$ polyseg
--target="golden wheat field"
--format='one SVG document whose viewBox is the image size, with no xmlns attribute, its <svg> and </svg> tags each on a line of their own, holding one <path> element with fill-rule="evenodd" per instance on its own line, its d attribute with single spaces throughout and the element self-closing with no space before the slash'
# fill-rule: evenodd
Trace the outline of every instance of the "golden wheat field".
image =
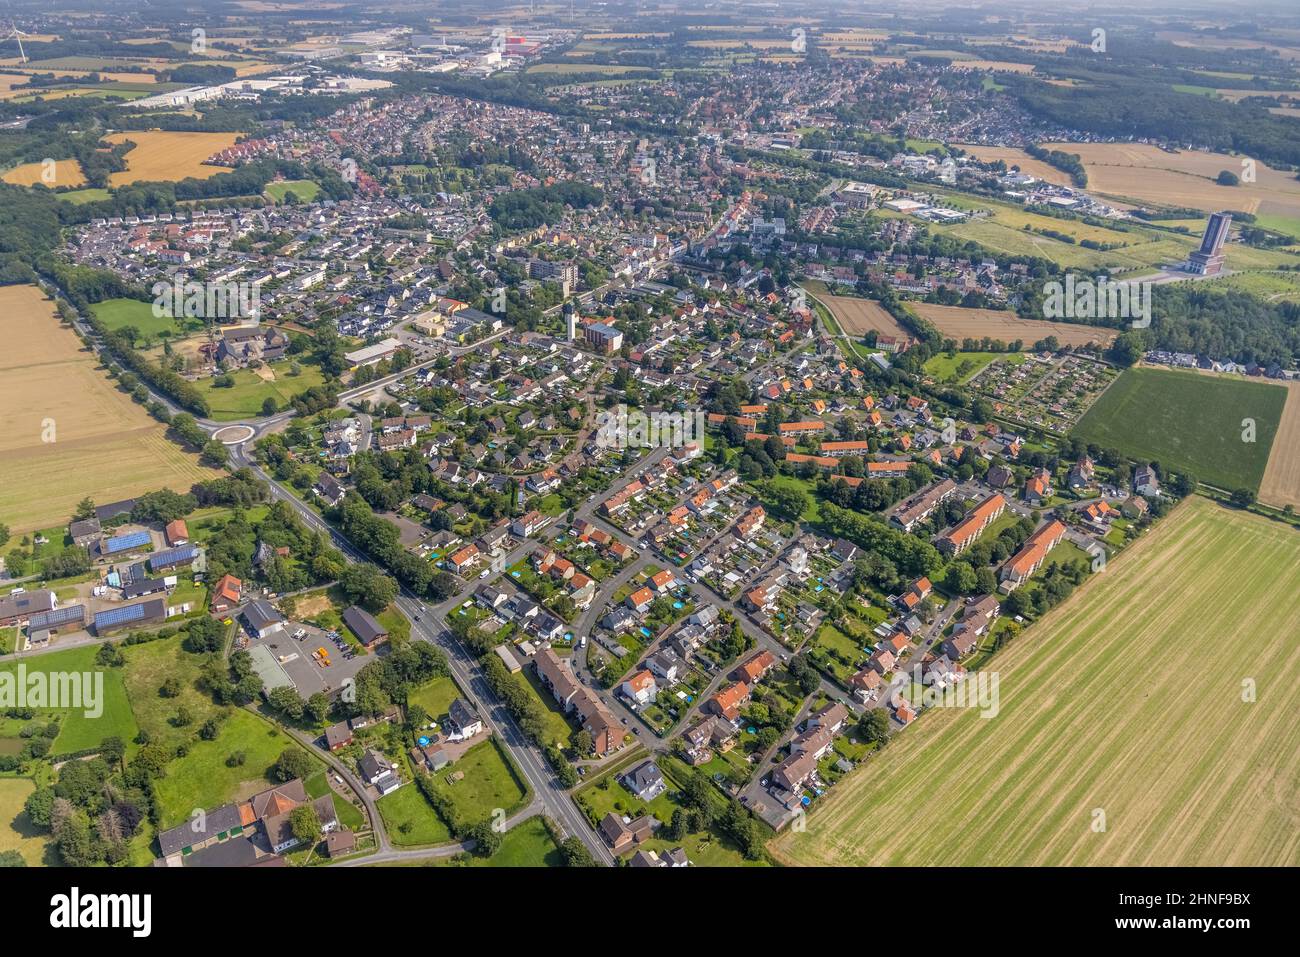
<svg viewBox="0 0 1300 957">
<path fill-rule="evenodd" d="M 190 177 L 207 178 L 221 172 L 230 171 L 228 166 L 203 165 L 203 161 L 234 144 L 237 138 L 236 133 L 178 132 L 153 130 L 113 133 L 104 137 L 104 141 L 114 144 L 129 140 L 137 144 L 126 156 L 127 170 L 110 174 L 110 186 L 119 186 L 141 181 L 176 181 Z"/>
<path fill-rule="evenodd" d="M 76 160 L 58 160 L 53 165 L 53 178 L 49 180 L 44 179 L 45 164 L 38 162 L 23 164 L 7 171 L 0 177 L 4 182 L 21 186 L 30 186 L 41 183 L 51 188 L 62 186 L 82 186 L 86 181 L 80 166 Z"/>
<path fill-rule="evenodd" d="M 1300 536 L 1289 526 L 1196 497 L 1186 502 L 988 664 L 1000 677 L 997 715 L 987 720 L 976 709 L 933 709 L 814 804 L 803 833 L 783 833 L 771 847 L 782 863 L 811 865 L 1296 866 L 1300 861 L 1300 658 L 1295 655 L 1295 635 L 1300 632 Z"/>
<path fill-rule="evenodd" d="M 36 286 L 0 286 L 0 420 L 6 424 L 0 435 L 0 520 L 18 534 L 64 522 L 80 500 L 88 495 L 102 504 L 164 487 L 186 492 L 195 482 L 217 475 L 164 436 L 164 427 L 109 381 L 93 352 L 86 349 L 69 328 L 60 324 L 51 303 Z"/>
</svg>

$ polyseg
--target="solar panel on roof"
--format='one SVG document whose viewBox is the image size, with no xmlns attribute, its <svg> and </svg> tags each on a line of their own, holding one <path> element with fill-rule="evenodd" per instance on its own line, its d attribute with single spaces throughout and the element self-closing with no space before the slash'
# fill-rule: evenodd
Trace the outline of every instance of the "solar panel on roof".
<svg viewBox="0 0 1300 957">
<path fill-rule="evenodd" d="M 150 566 L 155 568 L 195 558 L 199 550 L 193 546 L 186 546 L 158 552 L 149 559 Z"/>
<path fill-rule="evenodd" d="M 32 616 L 29 620 L 29 629 L 49 629 L 74 621 L 79 622 L 84 620 L 85 606 L 73 605 Z"/>
<path fill-rule="evenodd" d="M 144 603 L 107 610 L 96 614 L 94 624 L 97 629 L 108 626 L 140 620 L 144 617 Z"/>
<path fill-rule="evenodd" d="M 150 544 L 151 539 L 149 532 L 140 531 L 110 538 L 104 542 L 103 549 L 105 553 L 111 553 Z"/>
</svg>

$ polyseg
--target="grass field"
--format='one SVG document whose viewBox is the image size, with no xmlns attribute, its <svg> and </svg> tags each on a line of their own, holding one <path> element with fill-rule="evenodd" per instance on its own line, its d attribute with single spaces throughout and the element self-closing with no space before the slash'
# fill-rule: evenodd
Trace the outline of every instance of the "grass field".
<svg viewBox="0 0 1300 957">
<path fill-rule="evenodd" d="M 266 773 L 286 747 L 301 747 L 280 730 L 261 718 L 243 709 L 235 709 L 222 724 L 220 733 L 213 741 L 194 740 L 186 756 L 168 764 L 164 778 L 157 781 L 155 787 L 164 828 L 171 827 L 189 817 L 195 808 L 210 809 L 231 801 L 244 799 L 277 783 Z M 232 767 L 226 760 L 238 751 L 245 755 L 244 764 Z"/>
<path fill-rule="evenodd" d="M 184 652 L 181 647 L 182 636 L 158 640 L 123 648 L 125 660 L 124 683 L 138 727 L 147 732 L 151 742 L 170 748 L 193 738 L 195 729 L 222 710 L 214 703 L 210 694 L 197 688 L 202 657 Z M 160 696 L 159 691 L 165 680 L 175 677 L 180 685 L 180 694 L 170 698 Z M 195 717 L 188 727 L 176 727 L 171 721 L 183 705 Z"/>
<path fill-rule="evenodd" d="M 1300 626 L 1300 539 L 1285 525 L 1193 498 L 993 660 L 1000 677 L 1000 712 L 989 721 L 973 709 L 937 709 L 840 784 L 809 818 L 806 833 L 785 833 L 770 846 L 783 863 L 827 865 L 1300 865 L 1300 757 L 1300 664 L 1292 640 Z M 1256 701 L 1245 701 L 1244 680 L 1256 681 Z M 1105 831 L 1093 829 L 1103 813 Z"/>
<path fill-rule="evenodd" d="M 230 374 L 236 383 L 230 387 L 217 387 L 211 378 L 195 382 L 209 403 L 211 418 L 215 420 L 232 420 L 260 415 L 266 398 L 273 398 L 282 409 L 293 396 L 324 382 L 324 376 L 318 367 L 299 363 L 300 373 L 296 376 L 290 374 L 291 362 L 278 362 L 257 370 L 241 369 Z"/>
<path fill-rule="evenodd" d="M 93 202 L 97 202 L 109 199 L 111 195 L 107 189 L 91 187 L 58 194 L 57 199 L 77 205 Z"/>
<path fill-rule="evenodd" d="M 55 317 L 52 305 L 35 286 L 0 286 L 0 420 L 7 426 L 0 434 L 0 521 L 8 524 L 15 535 L 66 521 L 78 502 L 87 495 L 102 503 L 165 487 L 186 492 L 196 482 L 217 476 L 164 436 L 164 427 L 113 385 L 98 365 L 98 359 Z"/>
<path fill-rule="evenodd" d="M 1054 335 L 1063 345 L 1080 346 L 1091 342 L 1108 343 L 1116 336 L 1116 330 L 1078 324 L 1024 319 L 1013 312 L 943 305 L 921 302 L 910 302 L 907 307 L 934 325 L 946 337 L 960 341 L 965 338 L 981 339 L 985 337 L 1006 343 L 1020 339 L 1028 347 L 1038 340 Z"/>
<path fill-rule="evenodd" d="M 462 822 L 472 824 L 492 817 L 495 810 L 502 809 L 507 815 L 519 806 L 526 796 L 526 789 L 509 764 L 495 738 L 473 747 L 452 764 L 432 774 L 436 787 L 451 800 L 454 813 Z M 448 777 L 463 773 L 463 778 L 449 782 Z"/>
<path fill-rule="evenodd" d="M 119 186 L 141 181 L 176 181 L 190 177 L 205 179 L 222 172 L 228 172 L 230 167 L 203 165 L 204 160 L 235 143 L 237 136 L 232 133 L 182 132 L 152 130 L 116 133 L 104 136 L 105 142 L 116 144 L 130 139 L 136 147 L 126 154 L 127 170 L 110 174 L 110 186 Z"/>
<path fill-rule="evenodd" d="M 284 202 L 287 194 L 291 192 L 302 202 L 310 202 L 316 199 L 320 191 L 319 185 L 312 180 L 288 180 L 268 184 L 265 190 L 266 194 L 278 202 Z"/>
<path fill-rule="evenodd" d="M 54 851 L 48 840 L 46 832 L 31 823 L 24 808 L 24 802 L 35 789 L 34 782 L 28 778 L 4 777 L 0 779 L 0 851 L 18 850 L 28 867 L 53 863 Z"/>
<path fill-rule="evenodd" d="M 1259 491 L 1259 498 L 1269 504 L 1282 506 L 1291 505 L 1300 509 L 1300 386 L 1291 381 L 1287 386 L 1287 398 Z"/>
<path fill-rule="evenodd" d="M 441 819 L 414 783 L 410 783 L 379 799 L 376 804 L 390 839 L 395 846 L 416 846 L 447 843 L 454 840 L 447 824 Z"/>
<path fill-rule="evenodd" d="M 430 862 L 435 866 L 461 866 L 498 868 L 521 867 L 563 867 L 563 858 L 557 845 L 540 817 L 532 817 L 510 829 L 502 838 L 501 846 L 491 858 L 471 857 L 459 861 L 444 857 Z"/>
<path fill-rule="evenodd" d="M 23 664 L 29 677 L 34 673 L 102 673 L 102 697 L 99 716 L 87 716 L 87 708 L 39 709 L 41 716 L 58 716 L 62 727 L 50 750 L 53 755 L 67 754 L 97 747 L 106 737 L 117 736 L 129 744 L 139 731 L 124 687 L 121 669 L 101 668 L 95 664 L 96 646 L 89 645 L 58 652 L 54 652 L 34 658 L 0 663 L 0 672 L 8 672 L 16 675 L 18 666 Z"/>
<path fill-rule="evenodd" d="M 997 359 L 1005 359 L 1014 364 L 1021 364 L 1025 357 L 1020 353 L 964 352 L 960 351 L 951 356 L 946 353 L 941 353 L 930 358 L 924 365 L 924 371 L 940 382 L 967 382 L 979 372 Z"/>
<path fill-rule="evenodd" d="M 1131 457 L 1157 461 L 1169 468 L 1188 470 L 1200 480 L 1227 490 L 1242 488 L 1259 489 L 1288 393 L 1277 385 L 1182 371 L 1137 367 L 1126 370 L 1087 412 L 1072 434 L 1102 447 L 1112 447 Z M 1255 442 L 1243 442 L 1244 419 L 1255 420 Z"/>
<path fill-rule="evenodd" d="M 141 338 L 154 339 L 164 332 L 179 336 L 180 331 L 177 321 L 169 315 L 155 316 L 152 303 L 131 299 L 118 298 L 96 303 L 91 308 L 96 318 L 111 332 L 130 326 L 135 328 Z"/>
</svg>

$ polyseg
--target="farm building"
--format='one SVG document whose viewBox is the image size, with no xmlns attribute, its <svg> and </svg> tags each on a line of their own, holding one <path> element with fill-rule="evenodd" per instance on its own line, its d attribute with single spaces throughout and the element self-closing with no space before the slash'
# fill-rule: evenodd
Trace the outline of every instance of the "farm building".
<svg viewBox="0 0 1300 957">
<path fill-rule="evenodd" d="M 140 551 L 151 546 L 152 540 L 150 533 L 146 531 L 137 531 L 110 537 L 100 542 L 99 549 L 101 556 L 107 557 Z"/>
<path fill-rule="evenodd" d="M 345 624 L 367 648 L 372 650 L 378 645 L 388 640 L 388 631 L 381 625 L 369 613 L 357 606 L 351 606 L 344 611 L 342 617 Z"/>
<path fill-rule="evenodd" d="M 131 627 L 141 627 L 164 621 L 167 616 L 167 604 L 165 599 L 159 598 L 119 607 L 96 613 L 93 623 L 95 633 L 100 636 Z"/>
</svg>

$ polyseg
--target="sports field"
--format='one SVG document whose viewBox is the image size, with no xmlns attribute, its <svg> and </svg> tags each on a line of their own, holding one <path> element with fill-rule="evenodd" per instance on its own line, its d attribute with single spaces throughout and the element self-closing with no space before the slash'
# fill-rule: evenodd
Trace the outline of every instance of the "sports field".
<svg viewBox="0 0 1300 957">
<path fill-rule="evenodd" d="M 115 187 L 141 181 L 176 181 L 190 177 L 205 179 L 222 172 L 228 172 L 230 167 L 203 165 L 203 161 L 235 143 L 237 135 L 233 133 L 181 132 L 152 130 L 115 133 L 105 136 L 103 141 L 114 144 L 129 140 L 137 145 L 126 156 L 127 170 L 110 174 L 110 185 Z"/>
<path fill-rule="evenodd" d="M 985 337 L 1006 343 L 1019 339 L 1028 347 L 1038 340 L 1054 335 L 1062 345 L 1079 346 L 1091 343 L 1109 343 L 1117 334 L 1116 330 L 1079 324 L 1024 319 L 1013 312 L 915 302 L 909 302 L 907 307 L 932 323 L 946 337 L 960 341 L 965 338 L 981 339 Z"/>
<path fill-rule="evenodd" d="M 784 863 L 816 865 L 1298 865 L 1300 859 L 1300 660 L 1294 653 L 1294 636 L 1300 628 L 1300 537 L 1286 525 L 1193 498 L 994 659 L 989 666 L 1000 674 L 998 715 L 985 720 L 976 709 L 935 709 L 836 787 L 808 817 L 806 833 L 784 833 L 770 848 Z"/>
<path fill-rule="evenodd" d="M 49 302 L 35 286 L 0 286 L 0 420 L 7 426 L 0 433 L 0 521 L 9 524 L 15 535 L 65 522 L 80 500 L 88 495 L 102 504 L 163 487 L 186 491 L 196 482 L 216 476 L 164 436 L 164 428 L 106 377 L 93 353 L 85 349 L 70 329 L 60 325 Z"/>
<path fill-rule="evenodd" d="M 1164 466 L 1191 471 L 1200 481 L 1228 490 L 1243 488 L 1259 491 L 1288 392 L 1278 385 L 1186 371 L 1139 367 L 1126 370 L 1089 409 L 1072 434 L 1104 448 L 1115 448 L 1129 457 L 1158 461 Z M 1254 421 L 1254 442 L 1244 441 L 1248 419 Z"/>
</svg>

